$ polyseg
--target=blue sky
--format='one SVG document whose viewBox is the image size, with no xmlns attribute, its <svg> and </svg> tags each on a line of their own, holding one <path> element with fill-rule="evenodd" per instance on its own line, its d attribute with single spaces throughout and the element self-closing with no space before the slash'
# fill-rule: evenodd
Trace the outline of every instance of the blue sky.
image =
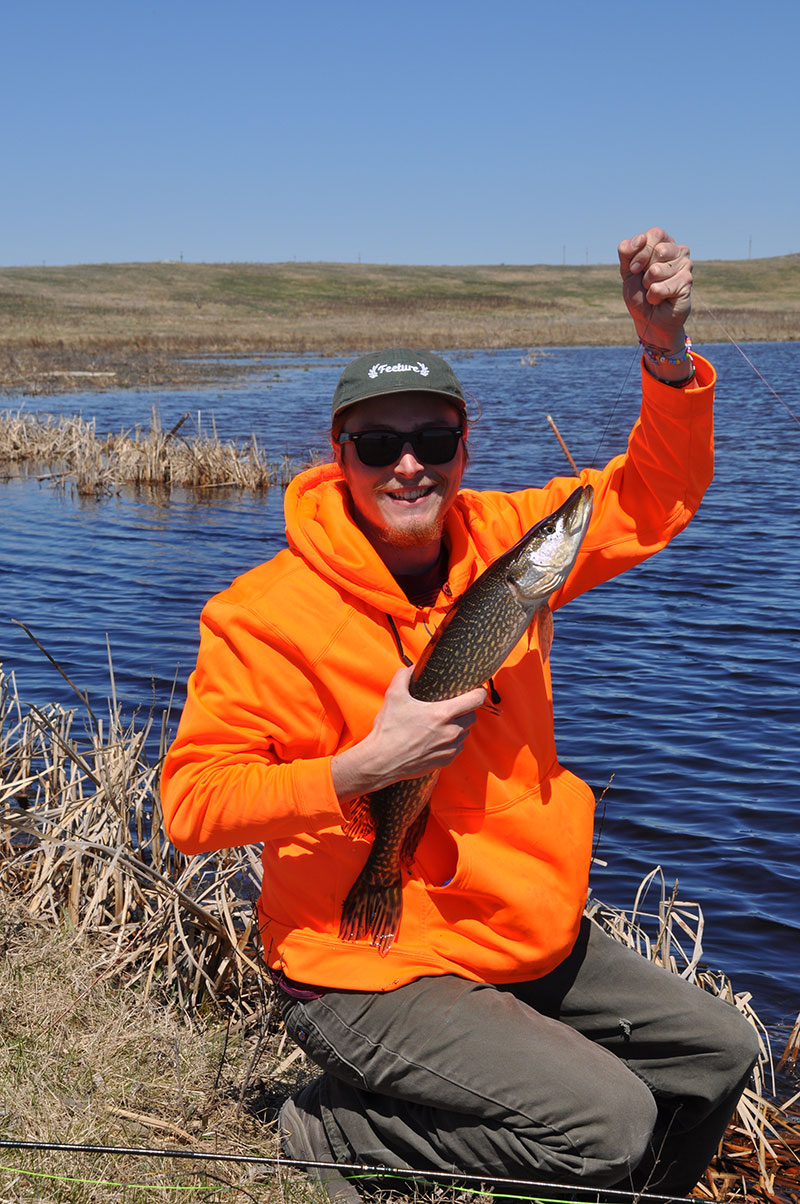
<svg viewBox="0 0 800 1204">
<path fill-rule="evenodd" d="M 618 239 L 660 223 L 703 259 L 771 256 L 800 251 L 798 58 L 799 0 L 676 1 L 668 6 L 605 0 L 406 1 L 402 3 L 304 0 L 161 0 L 18 0 L 0 17 L 3 187 L 0 202 L 0 265 L 166 260 L 233 261 L 323 260 L 438 264 L 613 262 Z"/>
</svg>

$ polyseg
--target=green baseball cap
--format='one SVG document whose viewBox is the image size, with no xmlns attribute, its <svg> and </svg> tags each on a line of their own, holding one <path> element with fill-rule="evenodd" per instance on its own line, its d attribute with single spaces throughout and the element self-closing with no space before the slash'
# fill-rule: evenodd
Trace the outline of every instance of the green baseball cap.
<svg viewBox="0 0 800 1204">
<path fill-rule="evenodd" d="M 348 365 L 342 373 L 334 393 L 332 403 L 332 419 L 344 409 L 369 398 L 402 392 L 426 392 L 443 396 L 460 410 L 466 413 L 466 404 L 462 387 L 451 367 L 440 357 L 430 352 L 414 350 L 406 347 L 393 347 L 388 349 L 362 356 Z"/>
</svg>

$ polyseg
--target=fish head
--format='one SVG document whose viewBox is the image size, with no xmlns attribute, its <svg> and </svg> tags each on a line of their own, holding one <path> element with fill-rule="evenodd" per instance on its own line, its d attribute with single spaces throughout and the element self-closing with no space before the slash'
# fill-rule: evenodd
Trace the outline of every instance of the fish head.
<svg viewBox="0 0 800 1204">
<path fill-rule="evenodd" d="M 558 509 L 533 526 L 508 554 L 506 580 L 525 610 L 534 610 L 563 585 L 574 564 L 591 519 L 593 492 L 592 486 L 587 484 L 578 487 Z"/>
</svg>

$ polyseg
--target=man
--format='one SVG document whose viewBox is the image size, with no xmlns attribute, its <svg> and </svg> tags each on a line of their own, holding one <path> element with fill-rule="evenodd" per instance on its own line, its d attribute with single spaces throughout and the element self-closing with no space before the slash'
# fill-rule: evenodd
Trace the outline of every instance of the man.
<svg viewBox="0 0 800 1204">
<path fill-rule="evenodd" d="M 240 578 L 204 608 L 200 651 L 182 720 L 163 772 L 164 815 L 171 838 L 188 852 L 263 841 L 264 874 L 260 908 L 265 955 L 280 992 L 286 1028 L 324 1073 L 283 1106 L 281 1126 L 286 1155 L 301 1159 L 638 1190 L 685 1195 L 710 1161 L 756 1059 L 756 1035 L 736 1010 L 626 950 L 584 919 L 594 802 L 589 788 L 558 764 L 553 738 L 549 668 L 532 627 L 493 679 L 501 703 L 488 709 L 483 687 L 453 700 L 424 704 L 409 695 L 410 668 L 447 610 L 494 558 L 573 492 L 574 477 L 514 494 L 460 491 L 468 430 L 463 390 L 446 362 L 430 354 L 398 348 L 358 359 L 344 371 L 333 399 L 333 461 L 295 478 L 286 495 L 288 549 Z M 684 333 L 692 282 L 689 251 L 655 227 L 619 245 L 623 294 L 643 346 L 642 409 L 625 454 L 579 478 L 594 486 L 595 511 L 575 567 L 550 604 L 554 608 L 661 549 L 691 519 L 712 476 L 712 367 L 689 352 Z M 347 832 L 352 801 L 380 787 L 439 769 L 429 818 L 403 886 L 403 917 L 396 940 L 385 957 L 370 941 L 340 939 L 341 905 L 366 859 L 370 843 Z M 333 1170 L 324 1176 L 331 1197 L 355 1202 L 356 1186 Z"/>
</svg>

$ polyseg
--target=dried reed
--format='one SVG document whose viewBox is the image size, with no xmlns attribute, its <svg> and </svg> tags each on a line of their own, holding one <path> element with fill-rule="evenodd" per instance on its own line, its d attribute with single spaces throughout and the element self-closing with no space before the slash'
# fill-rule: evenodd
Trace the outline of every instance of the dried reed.
<svg viewBox="0 0 800 1204">
<path fill-rule="evenodd" d="M 261 868 L 256 848 L 187 857 L 176 850 L 163 833 L 158 796 L 158 777 L 169 721 L 168 713 L 124 719 L 116 698 L 111 665 L 111 697 L 101 718 L 78 691 L 81 709 L 23 707 L 12 675 L 0 674 L 0 891 L 36 921 L 71 930 L 76 941 L 93 939 L 94 985 L 123 980 L 142 999 L 176 1004 L 190 1017 L 212 1007 L 251 1027 L 267 1012 L 270 992 L 260 959 L 253 903 L 259 889 Z M 701 1194 L 717 1200 L 749 1199 L 800 1200 L 800 1116 L 792 1110 L 798 1097 L 781 1106 L 775 1099 L 775 1074 L 768 1037 L 746 994 L 735 994 L 727 977 L 709 970 L 700 962 L 704 920 L 699 905 L 679 900 L 657 868 L 644 880 L 630 914 L 591 900 L 587 913 L 612 936 L 696 984 L 730 1000 L 758 1030 L 762 1053 L 754 1085 L 745 1095 Z M 272 1062 L 276 1075 L 304 1073 L 303 1058 L 298 1049 L 284 1058 L 282 1043 Z M 800 1044 L 800 1016 L 780 1064 L 793 1067 Z M 262 1048 L 259 1040 L 245 1076 L 244 1094 Z M 158 751 L 152 761 L 147 754 L 149 737 L 158 735 Z M 647 898 L 657 884 L 656 906 L 645 911 Z"/>
<path fill-rule="evenodd" d="M 257 929 L 253 907 L 260 880 L 260 863 L 254 849 L 191 857 L 180 854 L 164 836 L 158 795 L 158 771 L 166 740 L 167 716 L 161 716 L 159 754 L 152 765 L 146 753 L 155 715 L 124 721 L 113 689 L 106 716 L 100 717 L 87 707 L 81 723 L 75 711 L 58 706 L 22 708 L 13 678 L 0 671 L 0 887 L 25 904 L 29 914 L 59 924 L 66 919 L 79 935 L 90 931 L 107 938 L 98 955 L 98 975 L 124 973 L 129 984 L 141 986 L 145 999 L 155 990 L 195 1010 L 206 997 L 250 1014 L 263 1004 L 263 987 L 257 952 Z"/>
<path fill-rule="evenodd" d="M 286 454 L 270 457 L 260 445 L 255 435 L 242 442 L 220 440 L 212 418 L 212 434 L 205 434 L 198 419 L 196 425 L 188 412 L 168 432 L 163 429 L 157 412 L 153 409 L 149 427 L 98 436 L 95 418 L 88 421 L 79 416 L 32 414 L 20 410 L 0 412 L 0 463 L 52 470 L 40 477 L 62 486 L 70 482 L 79 495 L 103 495 L 122 485 L 180 487 L 200 490 L 225 486 L 262 492 L 274 485 L 284 486 L 303 465 Z M 181 430 L 194 425 L 194 433 L 186 438 Z M 310 452 L 305 463 L 314 461 Z"/>
</svg>

